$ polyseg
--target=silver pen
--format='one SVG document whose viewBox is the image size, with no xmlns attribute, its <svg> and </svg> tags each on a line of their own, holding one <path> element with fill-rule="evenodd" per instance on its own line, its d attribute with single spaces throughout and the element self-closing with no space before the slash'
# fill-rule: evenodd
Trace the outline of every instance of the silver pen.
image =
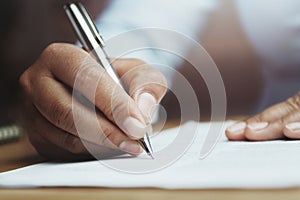
<svg viewBox="0 0 300 200">
<path fill-rule="evenodd" d="M 93 53 L 94 56 L 103 68 L 104 67 L 107 72 L 117 84 L 124 88 L 118 76 L 110 62 L 106 53 L 103 49 L 105 45 L 103 40 L 99 33 L 99 32 L 92 19 L 85 8 L 82 4 L 78 2 L 79 3 L 71 3 L 64 6 L 65 11 L 81 43 L 86 50 Z M 148 131 L 146 131 L 144 138 L 137 140 L 140 145 L 153 160 L 153 152 L 150 141 Z"/>
</svg>

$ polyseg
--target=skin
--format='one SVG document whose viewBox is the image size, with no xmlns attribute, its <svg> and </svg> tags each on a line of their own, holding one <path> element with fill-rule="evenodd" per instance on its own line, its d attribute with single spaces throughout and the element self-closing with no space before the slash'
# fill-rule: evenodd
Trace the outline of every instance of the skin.
<svg viewBox="0 0 300 200">
<path fill-rule="evenodd" d="M 124 83 L 127 92 L 118 86 L 105 71 L 87 52 L 76 46 L 64 43 L 48 45 L 35 63 L 24 72 L 20 78 L 25 100 L 22 120 L 24 128 L 28 133 L 30 141 L 40 154 L 48 158 L 57 160 L 82 159 L 88 158 L 89 154 L 83 142 L 96 153 L 107 154 L 120 151 L 137 154 L 142 151 L 136 140 L 143 137 L 153 106 L 159 103 L 166 91 L 167 83 L 163 75 L 157 70 L 149 66 L 141 60 L 133 59 L 117 59 L 112 62 L 118 74 Z M 78 121 L 85 131 L 78 133 L 74 119 L 76 112 L 79 117 Z M 81 94 L 81 100 L 72 98 L 72 87 Z M 130 125 L 121 123 L 129 118 L 136 120 L 139 124 Z M 96 117 L 92 110 L 84 102 L 91 102 L 97 107 Z M 95 90 L 91 91 L 88 86 L 92 85 Z M 149 98 L 140 101 L 143 96 Z M 76 79 L 80 84 L 74 84 Z"/>
<path fill-rule="evenodd" d="M 46 46 L 56 41 L 61 41 L 70 43 L 74 43 L 78 40 L 70 23 L 64 11 L 63 6 L 66 3 L 71 1 L 63 0 L 58 1 L 48 0 L 39 1 L 29 0 L 25 1 L 13 0 L 3 2 L 0 9 L 2 17 L 1 22 L 4 28 L 0 30 L 1 43 L 0 64 L 1 64 L 0 73 L 2 76 L 0 80 L 0 92 L 3 97 L 0 102 L 0 125 L 5 125 L 13 122 L 18 121 L 20 109 L 20 101 L 23 101 L 20 95 L 20 90 L 18 80 L 20 76 L 37 58 Z M 100 1 L 84 1 L 82 2 L 90 12 L 91 16 L 96 19 L 111 1 L 103 0 Z"/>
<path fill-rule="evenodd" d="M 98 80 L 91 78 L 90 84 L 85 83 L 88 79 L 81 80 L 83 88 L 78 88 L 84 97 L 88 99 L 98 107 L 97 119 L 91 117 L 91 110 L 83 102 L 73 102 L 77 111 L 81 113 L 83 125 L 88 131 L 79 137 L 73 119 L 72 102 L 72 92 L 76 72 L 81 71 L 81 66 L 96 66 L 97 64 L 81 49 L 69 44 L 53 44 L 46 48 L 38 60 L 24 72 L 20 79 L 25 100 L 23 108 L 22 122 L 25 130 L 28 134 L 31 142 L 42 156 L 56 160 L 78 160 L 90 158 L 86 146 L 101 154 L 107 155 L 124 150 L 119 148 L 122 141 L 129 141 L 136 145 L 137 135 L 130 135 L 140 131 L 126 131 L 120 122 L 129 115 L 136 117 L 144 126 L 151 113 L 151 105 L 146 106 L 146 110 L 140 108 L 138 102 L 140 94 L 144 92 L 149 93 L 155 97 L 155 104 L 159 103 L 166 90 L 166 83 L 164 77 L 158 72 L 139 60 L 133 59 L 117 60 L 113 62 L 117 72 L 123 79 L 128 94 L 120 92 L 117 99 L 121 108 L 126 108 L 130 113 L 119 112 L 121 119 L 115 119 L 110 106 L 114 87 L 113 83 L 108 77 L 104 76 L 104 85 L 99 83 L 95 99 L 84 86 L 92 84 Z M 252 61 L 257 60 L 250 45 L 245 42 L 240 42 L 247 40 L 239 37 L 245 33 L 234 28 L 240 25 L 228 24 L 229 20 L 221 13 L 217 21 L 219 25 L 211 26 L 222 30 L 212 30 L 204 40 L 204 46 L 216 63 L 224 80 L 228 101 L 228 110 L 230 115 L 243 115 L 252 112 L 260 98 L 263 81 L 258 63 Z M 238 140 L 261 141 L 286 138 L 295 139 L 300 139 L 300 104 L 300 95 L 296 94 L 295 96 L 258 114 L 227 129 L 226 134 L 229 140 Z M 29 52 L 26 44 L 21 45 L 14 34 L 9 42 L 14 54 L 6 48 L 7 55 L 14 55 L 8 63 L 19 62 L 14 65 L 25 67 L 31 62 L 44 46 L 52 41 L 68 41 L 73 42 L 75 38 L 69 38 L 73 33 L 70 27 L 61 26 L 58 30 L 55 22 L 55 29 L 60 36 L 63 31 L 64 38 L 53 34 L 40 34 L 39 36 L 50 37 L 54 38 L 40 38 L 42 45 L 35 45 L 37 38 L 33 37 L 34 43 L 29 40 L 19 40 L 36 47 Z M 201 106 L 203 106 L 204 114 L 209 106 L 208 94 L 199 89 L 197 92 Z M 98 77 L 103 75 L 102 67 L 88 74 Z M 195 81 L 196 88 L 202 87 L 203 83 L 199 79 L 193 80 L 189 76 L 189 80 Z M 33 59 L 25 62 L 21 59 L 23 55 L 29 53 L 33 56 L 24 56 Z M 140 152 L 140 147 L 132 148 L 129 153 L 136 154 Z M 12 41 L 16 41 L 20 53 L 16 54 Z M 63 26 L 67 21 L 55 20 L 50 17 L 50 21 L 61 22 Z M 94 127 L 98 122 L 102 130 L 101 133 Z M 51 27 L 42 20 L 45 25 L 45 33 L 49 33 L 47 27 Z M 90 6 L 89 10 L 93 8 L 98 8 L 102 6 Z M 26 31 L 36 29 L 28 27 Z M 54 16 L 60 16 L 51 11 Z M 63 14 L 60 18 L 66 20 Z M 20 38 L 24 38 L 23 31 Z M 239 74 L 238 78 L 232 75 Z M 36 35 L 29 32 L 28 35 Z M 223 33 L 221 38 L 219 32 Z M 238 18 L 232 15 L 233 19 Z M 228 34 L 227 31 L 234 31 Z"/>
<path fill-rule="evenodd" d="M 293 139 L 300 139 L 300 93 L 298 93 L 285 101 L 275 105 L 268 108 L 262 112 L 246 120 L 233 125 L 226 130 L 226 135 L 229 140 L 240 140 L 261 141 L 281 139 L 286 139 L 284 138 Z"/>
<path fill-rule="evenodd" d="M 19 81 L 25 94 L 23 124 L 31 142 L 40 154 L 53 160 L 79 160 L 91 158 L 86 148 L 87 147 L 93 151 L 107 156 L 125 151 L 134 155 L 140 153 L 141 149 L 135 140 L 142 137 L 145 129 L 137 126 L 134 131 L 129 131 L 120 123 L 129 116 L 133 117 L 146 127 L 147 122 L 154 106 L 160 102 L 166 91 L 167 85 L 164 76 L 158 71 L 152 68 L 142 61 L 135 59 L 128 59 L 112 60 L 114 66 L 123 82 L 128 94 L 121 89 L 118 89 L 113 81 L 88 53 L 74 45 L 60 43 L 62 44 L 53 44 L 47 47 L 36 62 L 24 72 Z M 285 101 L 269 108 L 257 115 L 230 127 L 225 132 L 229 140 L 239 140 L 262 141 L 286 138 L 295 139 L 300 139 L 299 123 L 300 119 L 300 92 Z M 72 87 L 81 93 L 86 99 L 95 104 L 98 110 L 96 119 L 88 106 L 79 100 L 72 101 Z M 79 136 L 74 121 L 74 112 L 78 112 L 83 117 L 79 119 L 87 131 Z M 156 100 L 145 107 L 139 105 L 139 97 L 144 93 L 151 94 Z M 77 74 L 82 72 L 84 78 L 79 78 L 79 84 L 74 84 Z M 95 85 L 95 97 L 91 94 L 88 86 Z M 124 149 L 120 146 L 123 141 L 130 142 L 129 147 Z M 116 98 L 116 106 L 112 106 L 112 98 Z M 100 124 L 100 133 L 96 124 Z M 140 135 L 135 134 L 140 131 Z"/>
</svg>

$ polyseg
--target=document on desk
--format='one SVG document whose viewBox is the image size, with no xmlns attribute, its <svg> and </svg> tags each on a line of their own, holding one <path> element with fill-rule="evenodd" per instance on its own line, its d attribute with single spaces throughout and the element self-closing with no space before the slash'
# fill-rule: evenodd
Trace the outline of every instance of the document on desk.
<svg viewBox="0 0 300 200">
<path fill-rule="evenodd" d="M 225 127 L 234 122 L 230 121 L 223 124 L 220 136 L 213 150 L 203 158 L 200 154 L 201 146 L 204 144 L 206 136 L 204 133 L 212 126 L 222 122 L 203 123 L 193 122 L 188 122 L 179 127 L 163 131 L 158 135 L 151 138 L 153 145 L 154 151 L 160 151 L 165 148 L 176 140 L 176 134 L 180 128 L 188 135 L 196 125 L 199 127 L 195 136 L 186 149 L 182 156 L 168 164 L 147 173 L 136 173 L 126 172 L 126 169 L 122 169 L 126 163 L 133 163 L 135 166 L 138 160 L 148 160 L 145 162 L 159 162 L 159 156 L 152 160 L 147 157 L 140 156 L 135 158 L 126 156 L 112 159 L 104 164 L 102 161 L 95 161 L 72 163 L 46 163 L 38 164 L 0 174 L 0 187 L 94 187 L 135 188 L 148 187 L 174 189 L 237 188 L 284 188 L 300 186 L 300 141 L 285 141 L 253 142 L 231 142 L 226 139 L 224 132 Z M 116 169 L 116 163 L 120 163 L 119 169 Z M 179 141 L 176 145 L 181 145 Z"/>
</svg>

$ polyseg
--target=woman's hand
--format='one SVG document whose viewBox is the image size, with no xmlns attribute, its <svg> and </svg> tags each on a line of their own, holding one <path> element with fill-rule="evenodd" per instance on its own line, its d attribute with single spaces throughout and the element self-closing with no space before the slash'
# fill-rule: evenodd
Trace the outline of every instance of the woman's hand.
<svg viewBox="0 0 300 200">
<path fill-rule="evenodd" d="M 229 140 L 243 140 L 260 141 L 281 139 L 285 138 L 294 139 L 300 139 L 300 91 L 299 93 L 283 102 L 282 102 L 267 109 L 261 113 L 242 122 L 240 122 L 231 126 L 226 130 L 226 134 Z"/>
<path fill-rule="evenodd" d="M 25 105 L 22 119 L 25 130 L 28 134 L 31 142 L 40 154 L 50 159 L 63 160 L 86 158 L 89 154 L 82 142 L 83 141 L 100 154 L 106 154 L 111 149 L 119 150 L 138 155 L 142 150 L 136 140 L 144 136 L 146 129 L 146 119 L 150 116 L 154 106 L 158 104 L 166 92 L 167 84 L 163 75 L 142 61 L 135 59 L 118 59 L 113 62 L 114 67 L 125 85 L 127 92 L 121 89 L 98 63 L 85 51 L 73 45 L 60 43 L 48 46 L 34 64 L 24 72 L 19 80 L 25 95 Z M 97 114 L 80 101 L 71 97 L 74 89 L 96 106 Z M 78 132 L 76 123 L 80 123 L 80 127 L 85 131 Z M 74 114 L 78 117 L 74 123 Z"/>
</svg>

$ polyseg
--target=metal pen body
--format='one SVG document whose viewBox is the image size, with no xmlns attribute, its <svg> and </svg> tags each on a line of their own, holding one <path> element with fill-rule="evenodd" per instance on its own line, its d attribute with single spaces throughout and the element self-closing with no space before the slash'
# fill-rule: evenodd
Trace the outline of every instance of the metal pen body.
<svg viewBox="0 0 300 200">
<path fill-rule="evenodd" d="M 67 15 L 79 39 L 85 50 L 92 53 L 95 58 L 111 77 L 116 83 L 124 89 L 124 88 L 115 70 L 109 61 L 106 53 L 103 49 L 105 45 L 104 42 L 90 16 L 83 5 L 80 3 L 71 3 L 64 7 Z M 144 139 L 139 139 L 138 141 L 141 146 L 146 152 L 149 156 L 153 158 L 152 153 L 152 149 L 147 131 Z"/>
<path fill-rule="evenodd" d="M 117 74 L 114 69 L 111 65 L 103 48 L 105 46 L 104 42 L 99 33 L 97 29 L 83 5 L 79 3 L 73 3 L 65 6 L 65 10 L 79 39 L 85 50 L 92 52 L 97 61 L 101 64 L 101 66 L 105 68 L 107 72 L 113 79 L 117 83 L 122 87 L 123 87 Z"/>
</svg>

